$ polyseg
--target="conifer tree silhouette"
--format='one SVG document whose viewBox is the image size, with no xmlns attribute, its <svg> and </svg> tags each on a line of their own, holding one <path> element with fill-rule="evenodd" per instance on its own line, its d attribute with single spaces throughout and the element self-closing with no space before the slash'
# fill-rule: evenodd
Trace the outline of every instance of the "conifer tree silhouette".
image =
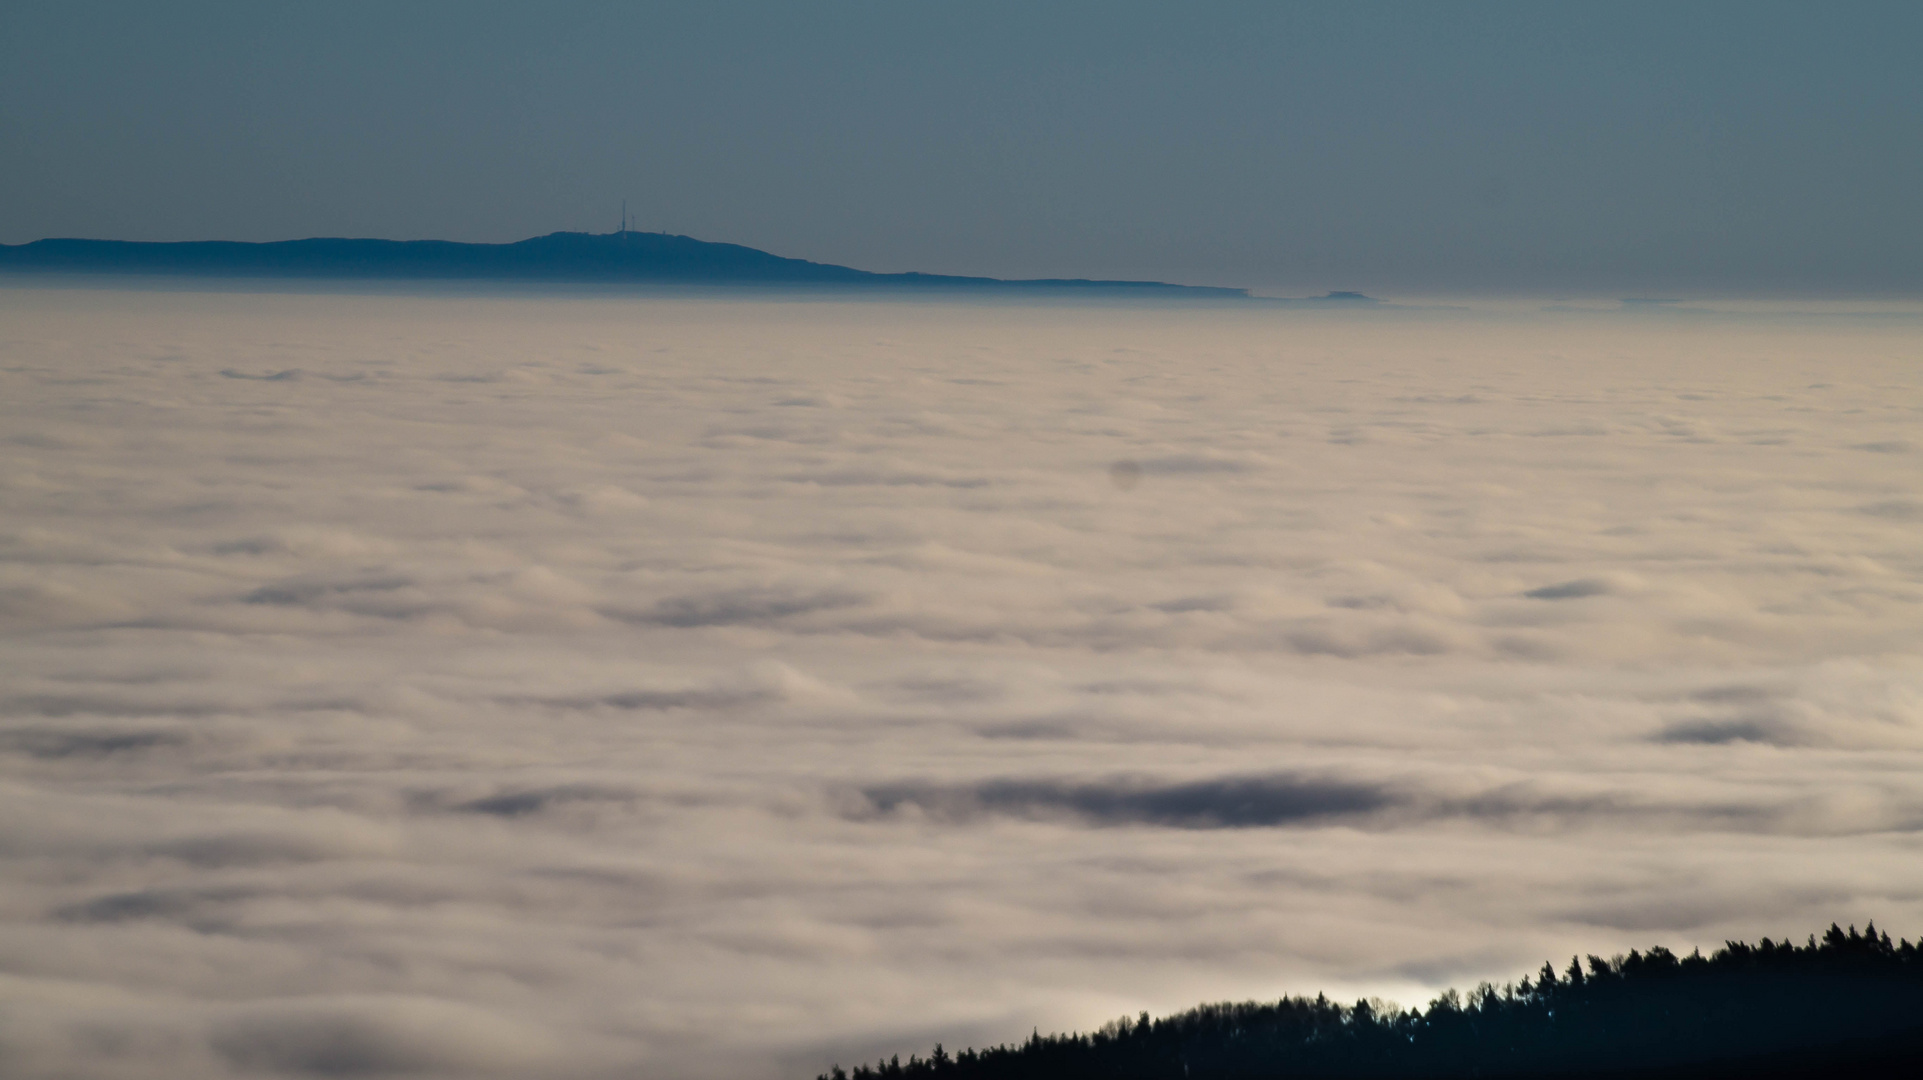
<svg viewBox="0 0 1923 1080">
<path fill-rule="evenodd" d="M 1499 987 L 1485 981 L 1465 996 L 1449 988 L 1419 1011 L 1364 1000 L 1347 1007 L 1317 997 L 1204 1005 L 1170 1017 L 1123 1017 L 1090 1034 L 1030 1035 L 1026 1042 L 948 1054 L 938 1043 L 931 1055 L 830 1071 L 818 1080 L 1259 1080 L 1278 1078 L 1633 1077 L 1649 1080 L 1912 1076 L 1923 1061 L 1923 949 L 1908 940 L 1893 940 L 1870 923 L 1861 931 L 1833 926 L 1803 947 L 1762 937 L 1755 945 L 1732 941 L 1706 958 L 1698 949 L 1683 958 L 1661 945 L 1607 959 L 1572 960 L 1560 979 L 1546 962 L 1536 976 Z"/>
</svg>

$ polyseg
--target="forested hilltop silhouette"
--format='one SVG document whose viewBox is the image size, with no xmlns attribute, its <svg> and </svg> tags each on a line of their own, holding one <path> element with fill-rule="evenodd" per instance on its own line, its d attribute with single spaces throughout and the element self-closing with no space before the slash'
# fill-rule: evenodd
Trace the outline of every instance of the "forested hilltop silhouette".
<svg viewBox="0 0 1923 1080">
<path fill-rule="evenodd" d="M 1558 973 L 1552 965 L 1502 988 L 1485 983 L 1465 996 L 1450 989 L 1422 1010 L 1401 1010 L 1366 1000 L 1346 1007 L 1324 998 L 1206 1005 L 1159 1020 L 1122 1018 L 1091 1034 L 1033 1036 L 1024 1043 L 949 1054 L 938 1044 L 930 1055 L 843 1070 L 839 1065 L 818 1080 L 1229 1080 L 1290 1077 L 1842 1077 L 1923 1076 L 1923 948 L 1876 931 L 1873 922 L 1862 932 L 1831 927 L 1819 942 L 1730 942 L 1710 956 L 1678 956 L 1661 946 L 1608 960 L 1592 955 Z"/>
<path fill-rule="evenodd" d="M 741 245 L 707 242 L 685 236 L 627 230 L 606 234 L 560 232 L 507 244 L 319 238 L 264 243 L 213 241 L 159 243 L 82 239 L 46 239 L 18 245 L 0 245 L 0 271 L 43 273 L 102 273 L 216 277 L 568 282 L 725 286 L 772 286 L 874 290 L 1105 294 L 1192 300 L 1248 300 L 1248 290 L 1136 281 L 1069 279 L 1014 280 L 914 273 L 879 273 L 785 257 Z"/>
</svg>

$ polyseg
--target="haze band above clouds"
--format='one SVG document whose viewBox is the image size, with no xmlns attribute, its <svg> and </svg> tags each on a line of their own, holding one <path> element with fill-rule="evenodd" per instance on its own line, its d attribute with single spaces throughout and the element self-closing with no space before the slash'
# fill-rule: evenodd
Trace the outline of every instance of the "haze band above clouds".
<svg viewBox="0 0 1923 1080">
<path fill-rule="evenodd" d="M 0 302 L 0 1071 L 26 1076 L 797 1076 L 874 1054 L 1007 1038 L 1214 999 L 1321 990 L 1404 1000 L 1582 952 L 1801 933 L 1837 918 L 1922 933 L 1923 478 L 1914 320 L 1750 316 L 1254 312 L 675 300 L 256 295 L 7 288 Z"/>
</svg>

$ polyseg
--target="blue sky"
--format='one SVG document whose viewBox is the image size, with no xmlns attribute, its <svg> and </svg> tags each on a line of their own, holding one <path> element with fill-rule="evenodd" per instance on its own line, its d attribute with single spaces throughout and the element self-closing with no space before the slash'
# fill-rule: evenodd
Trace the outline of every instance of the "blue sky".
<svg viewBox="0 0 1923 1080">
<path fill-rule="evenodd" d="M 343 235 L 505 241 L 557 230 L 611 230 L 625 198 L 643 226 L 879 270 L 1142 277 L 1281 290 L 1356 288 L 1391 294 L 1455 293 L 1916 296 L 1923 284 L 1923 76 L 1910 51 L 1923 36 L 1923 9 L 1911 4 L 821 4 L 9 4 L 0 23 L 0 242 L 66 235 L 159 240 Z"/>
</svg>

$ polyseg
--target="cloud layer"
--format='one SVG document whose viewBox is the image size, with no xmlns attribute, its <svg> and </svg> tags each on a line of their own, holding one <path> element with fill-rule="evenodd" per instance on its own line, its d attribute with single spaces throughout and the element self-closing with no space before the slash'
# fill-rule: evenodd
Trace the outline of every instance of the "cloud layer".
<svg viewBox="0 0 1923 1080">
<path fill-rule="evenodd" d="M 1774 314 L 1310 313 L 678 300 L 259 295 L 7 288 L 0 308 L 0 1063 L 23 1076 L 797 1076 L 864 1055 L 1005 1038 L 1209 999 L 1322 989 L 1419 1001 L 1436 988 L 1655 940 L 1682 947 L 1854 919 L 1923 934 L 1923 558 L 1914 536 L 1923 494 L 1914 321 Z"/>
</svg>

